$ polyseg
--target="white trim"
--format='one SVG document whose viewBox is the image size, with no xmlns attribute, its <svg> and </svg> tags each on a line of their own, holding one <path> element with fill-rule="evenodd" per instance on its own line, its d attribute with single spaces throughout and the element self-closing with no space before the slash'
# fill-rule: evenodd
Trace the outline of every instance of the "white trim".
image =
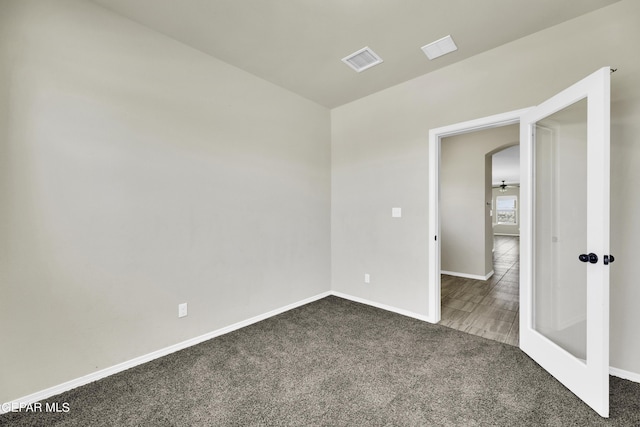
<svg viewBox="0 0 640 427">
<path fill-rule="evenodd" d="M 473 279 L 483 281 L 487 280 L 494 275 L 494 270 L 492 270 L 486 275 L 485 276 L 469 274 L 465 273 L 453 272 L 449 271 L 441 270 L 441 274 L 444 274 L 452 276 Z"/>
<path fill-rule="evenodd" d="M 604 67 L 553 96 L 523 115 L 521 119 L 520 153 L 521 157 L 521 187 L 520 222 L 522 235 L 520 241 L 520 348 L 530 357 L 605 419 L 609 415 L 610 331 L 609 304 L 609 269 L 601 263 L 587 266 L 586 271 L 586 287 L 587 291 L 586 308 L 587 323 L 586 340 L 586 364 L 534 328 L 535 284 L 534 254 L 537 250 L 532 231 L 535 227 L 534 205 L 536 192 L 534 144 L 537 122 L 583 99 L 587 98 L 586 184 L 589 188 L 586 209 L 586 251 L 609 254 L 609 215 L 610 73 L 610 67 Z"/>
<path fill-rule="evenodd" d="M 195 345 L 205 341 L 241 328 L 326 297 L 331 295 L 367 305 L 430 323 L 435 323 L 431 317 L 419 314 L 413 312 L 335 291 L 328 291 L 306 299 L 249 319 L 165 348 L 130 360 L 76 379 L 69 381 L 0 405 L 0 415 L 7 412 L 3 408 L 13 405 L 28 404 L 37 402 L 70 390 L 107 377 L 158 358 Z M 617 377 L 635 382 L 640 384 L 640 374 L 611 367 L 610 374 Z"/>
<path fill-rule="evenodd" d="M 430 317 L 430 316 L 421 315 L 410 311 L 375 302 L 362 298 L 331 290 L 330 295 L 353 301 L 385 310 L 430 323 L 434 323 Z M 624 370 L 618 368 L 610 367 L 610 375 L 638 383 L 640 383 L 640 373 L 636 373 Z"/>
<path fill-rule="evenodd" d="M 392 312 L 419 320 L 424 321 L 431 323 L 437 323 L 433 322 L 431 317 L 420 314 L 407 310 L 398 308 L 351 295 L 335 291 L 331 291 L 331 295 L 338 297 L 381 309 Z"/>
<path fill-rule="evenodd" d="M 429 241 L 428 245 L 429 253 L 429 272 L 430 278 L 427 293 L 429 312 L 429 316 L 435 323 L 439 322 L 441 315 L 440 310 L 441 298 L 440 267 L 440 240 L 435 238 L 440 235 L 439 201 L 440 149 L 441 138 L 519 123 L 522 115 L 531 108 L 517 110 L 433 129 L 429 130 Z"/>
<path fill-rule="evenodd" d="M 624 370 L 618 368 L 610 367 L 610 375 L 638 383 L 640 383 L 640 373 L 636 373 Z"/>
<path fill-rule="evenodd" d="M 375 302 L 362 298 L 331 290 L 330 295 L 353 301 L 385 310 L 430 323 L 434 323 L 430 316 L 421 315 L 410 311 Z M 640 373 L 636 373 L 624 370 L 618 368 L 610 367 L 610 374 L 613 376 L 638 383 L 640 383 Z"/>
<path fill-rule="evenodd" d="M 3 409 L 12 405 L 16 405 L 34 403 L 73 389 L 96 381 L 167 355 L 187 348 L 247 326 L 326 297 L 333 293 L 328 291 L 271 311 L 205 334 L 164 348 L 147 354 L 63 383 L 26 396 L 4 403 L 0 407 L 0 414 L 7 412 Z"/>
</svg>

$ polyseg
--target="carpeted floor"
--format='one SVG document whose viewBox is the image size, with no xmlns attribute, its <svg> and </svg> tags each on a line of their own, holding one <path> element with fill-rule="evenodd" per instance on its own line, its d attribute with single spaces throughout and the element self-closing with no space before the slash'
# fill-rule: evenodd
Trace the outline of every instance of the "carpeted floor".
<svg viewBox="0 0 640 427">
<path fill-rule="evenodd" d="M 640 426 L 640 384 L 611 377 L 611 419 L 602 419 L 516 347 L 402 316 L 335 297 L 328 297 L 321 300 L 110 377 L 51 398 L 47 402 L 69 405 L 69 413 L 11 413 L 0 416 L 1 426 L 248 426 L 255 425 L 400 426 L 585 426 L 595 425 Z"/>
</svg>

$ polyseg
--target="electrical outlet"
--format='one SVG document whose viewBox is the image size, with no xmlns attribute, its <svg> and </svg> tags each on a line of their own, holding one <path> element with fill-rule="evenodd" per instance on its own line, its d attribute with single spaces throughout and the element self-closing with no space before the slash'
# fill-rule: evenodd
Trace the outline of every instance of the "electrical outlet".
<svg viewBox="0 0 640 427">
<path fill-rule="evenodd" d="M 368 274 L 364 274 L 364 283 L 370 283 L 370 275 Z"/>
<path fill-rule="evenodd" d="M 187 316 L 188 312 L 187 307 L 187 303 L 183 303 L 178 305 L 178 316 L 179 318 Z"/>
</svg>

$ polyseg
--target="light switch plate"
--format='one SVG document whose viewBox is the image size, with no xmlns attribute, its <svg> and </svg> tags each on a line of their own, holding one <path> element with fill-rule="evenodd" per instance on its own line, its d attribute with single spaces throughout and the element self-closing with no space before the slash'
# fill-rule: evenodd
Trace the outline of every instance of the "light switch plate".
<svg viewBox="0 0 640 427">
<path fill-rule="evenodd" d="M 402 215 L 402 211 L 400 207 L 396 207 L 392 208 L 392 217 L 396 218 L 400 218 Z"/>
</svg>

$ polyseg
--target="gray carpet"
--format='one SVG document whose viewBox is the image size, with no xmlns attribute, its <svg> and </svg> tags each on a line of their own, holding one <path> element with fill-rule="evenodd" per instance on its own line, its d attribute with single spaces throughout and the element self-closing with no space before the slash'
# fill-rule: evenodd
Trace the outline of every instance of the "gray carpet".
<svg viewBox="0 0 640 427">
<path fill-rule="evenodd" d="M 601 425 L 640 426 L 640 384 L 611 377 L 611 419 L 602 419 L 517 348 L 441 326 L 430 324 L 335 297 L 328 297 L 321 300 L 110 377 L 51 398 L 48 402 L 69 403 L 69 413 L 11 413 L 0 416 L 0 426 L 248 426 L 252 425 L 403 426 L 578 426 Z"/>
</svg>

